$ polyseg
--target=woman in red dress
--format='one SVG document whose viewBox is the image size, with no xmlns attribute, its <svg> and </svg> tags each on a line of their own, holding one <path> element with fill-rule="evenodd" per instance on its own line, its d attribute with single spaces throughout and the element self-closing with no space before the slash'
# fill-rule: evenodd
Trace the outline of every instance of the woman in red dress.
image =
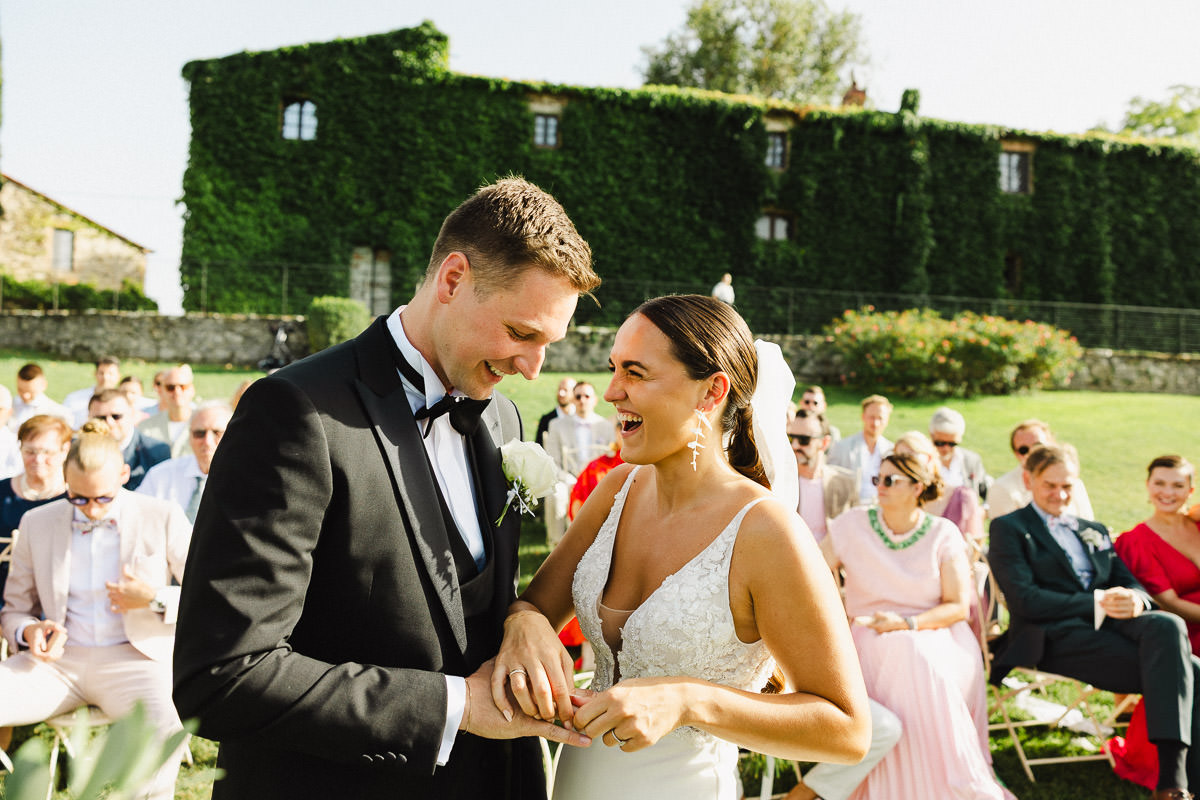
<svg viewBox="0 0 1200 800">
<path fill-rule="evenodd" d="M 1114 546 L 1122 560 L 1162 609 L 1176 614 L 1185 620 L 1193 653 L 1200 653 L 1200 526 L 1187 515 L 1187 502 L 1193 491 L 1194 466 L 1177 454 L 1155 458 L 1148 467 L 1147 489 L 1154 511 L 1150 517 L 1116 539 Z M 1115 736 L 1108 744 L 1115 761 L 1115 770 L 1119 776 L 1153 789 L 1158 771 L 1156 749 L 1147 739 L 1143 705 L 1139 701 L 1124 739 Z"/>
</svg>

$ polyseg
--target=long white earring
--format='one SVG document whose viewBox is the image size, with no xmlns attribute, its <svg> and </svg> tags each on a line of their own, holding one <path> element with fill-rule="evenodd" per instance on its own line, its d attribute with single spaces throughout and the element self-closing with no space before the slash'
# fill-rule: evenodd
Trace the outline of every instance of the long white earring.
<svg viewBox="0 0 1200 800">
<path fill-rule="evenodd" d="M 704 429 L 706 428 L 711 430 L 711 424 L 701 409 L 697 408 L 693 410 L 697 417 L 697 421 L 696 426 L 693 430 L 695 436 L 694 440 L 688 443 L 688 447 L 692 449 L 692 458 L 691 465 L 694 471 L 697 471 L 697 461 L 698 451 L 704 447 L 702 441 L 706 435 Z"/>
</svg>

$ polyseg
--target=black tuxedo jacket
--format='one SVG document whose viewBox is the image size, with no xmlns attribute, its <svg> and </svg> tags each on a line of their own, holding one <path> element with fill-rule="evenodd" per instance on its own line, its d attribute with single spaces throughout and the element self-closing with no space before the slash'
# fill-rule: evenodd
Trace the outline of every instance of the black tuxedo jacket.
<svg viewBox="0 0 1200 800">
<path fill-rule="evenodd" d="M 216 454 L 196 521 L 183 587 L 175 653 L 175 699 L 182 718 L 200 717 L 199 734 L 222 742 L 218 763 L 228 774 L 214 786 L 214 798 L 361 798 L 545 796 L 536 739 L 500 742 L 459 734 L 447 766 L 434 767 L 446 717 L 445 674 L 467 676 L 482 658 L 469 659 L 466 623 L 449 538 L 460 534 L 447 528 L 422 442 L 398 374 L 389 334 L 381 317 L 360 336 L 274 373 L 247 389 Z M 515 594 L 519 514 L 510 513 L 495 527 L 507 494 L 498 445 L 522 434 L 513 402 L 496 394 L 468 447 L 476 476 L 488 553 L 496 571 L 483 651 L 491 656 L 499 645 L 505 611 Z"/>
<path fill-rule="evenodd" d="M 990 678 L 996 683 L 1012 668 L 1020 666 L 1035 667 L 1042 659 L 1046 639 L 1064 628 L 1093 627 L 1094 590 L 1121 586 L 1138 592 L 1147 608 L 1155 608 L 1153 602 L 1113 549 L 1107 528 L 1098 522 L 1080 520 L 1080 532 L 1094 530 L 1103 541 L 1099 548 L 1083 542 L 1096 573 L 1090 586 L 1082 587 L 1066 553 L 1053 537 L 1031 504 L 991 521 L 988 561 L 1003 593 L 1010 616 L 1009 629 L 993 649 L 996 655 Z"/>
</svg>

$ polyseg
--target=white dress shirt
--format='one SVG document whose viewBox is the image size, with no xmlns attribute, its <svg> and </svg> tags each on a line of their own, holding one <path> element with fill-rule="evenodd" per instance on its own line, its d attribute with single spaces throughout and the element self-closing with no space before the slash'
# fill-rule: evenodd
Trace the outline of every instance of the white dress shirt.
<svg viewBox="0 0 1200 800">
<path fill-rule="evenodd" d="M 0 427 L 0 480 L 12 477 L 24 471 L 24 467 L 20 452 L 20 443 L 13 431 L 4 427 Z"/>
<path fill-rule="evenodd" d="M 176 502 L 181 508 L 186 509 L 197 484 L 195 480 L 203 474 L 194 455 L 189 455 L 181 457 L 169 459 L 153 466 L 146 473 L 136 492 Z"/>
<path fill-rule="evenodd" d="M 87 533 L 72 529 L 70 549 L 70 575 L 65 624 L 71 643 L 75 645 L 99 647 L 121 644 L 128 641 L 121 615 L 112 610 L 105 583 L 120 580 L 122 574 L 120 554 L 120 535 L 117 528 L 103 525 Z M 90 521 L 77 509 L 74 514 L 75 521 Z"/>
</svg>

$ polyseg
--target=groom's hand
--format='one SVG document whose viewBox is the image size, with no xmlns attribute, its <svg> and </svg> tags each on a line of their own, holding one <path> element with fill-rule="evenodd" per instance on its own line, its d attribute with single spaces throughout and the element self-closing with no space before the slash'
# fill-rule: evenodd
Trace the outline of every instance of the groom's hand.
<svg viewBox="0 0 1200 800">
<path fill-rule="evenodd" d="M 517 708 L 510 722 L 494 703 L 490 691 L 490 684 L 493 671 L 493 660 L 489 660 L 476 672 L 466 678 L 466 703 L 459 729 L 485 738 L 496 739 L 510 739 L 527 736 L 539 736 L 548 740 L 586 748 L 592 742 L 588 736 L 555 724 L 530 717 Z M 511 704 L 514 700 L 510 695 L 509 700 Z"/>
</svg>

